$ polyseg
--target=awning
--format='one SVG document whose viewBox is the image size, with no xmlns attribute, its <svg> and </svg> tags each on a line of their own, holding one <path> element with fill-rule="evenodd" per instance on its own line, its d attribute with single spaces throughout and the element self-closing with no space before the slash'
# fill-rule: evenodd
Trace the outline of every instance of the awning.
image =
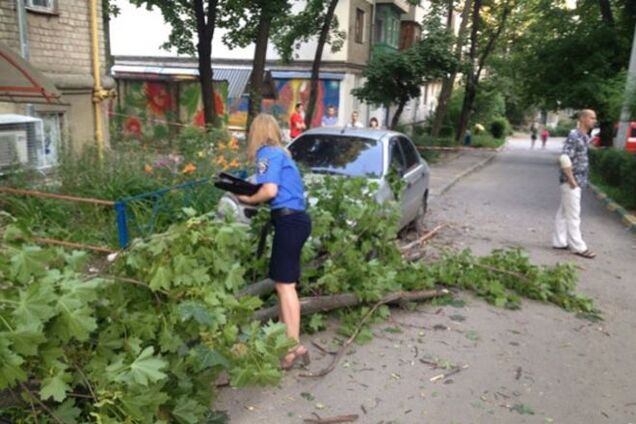
<svg viewBox="0 0 636 424">
<path fill-rule="evenodd" d="M 161 66 L 129 65 L 116 64 L 111 69 L 112 73 L 115 78 L 122 79 L 130 78 L 135 79 L 156 79 L 165 80 L 198 79 L 199 74 L 198 69 L 190 67 Z M 243 66 L 217 66 L 213 65 L 213 81 L 228 81 L 228 98 L 234 98 L 241 97 L 249 80 L 252 68 Z"/>
<path fill-rule="evenodd" d="M 3 44 L 0 43 L 0 102 L 42 104 L 61 104 L 60 98 L 62 96 L 53 83 L 38 70 L 18 55 Z"/>
</svg>

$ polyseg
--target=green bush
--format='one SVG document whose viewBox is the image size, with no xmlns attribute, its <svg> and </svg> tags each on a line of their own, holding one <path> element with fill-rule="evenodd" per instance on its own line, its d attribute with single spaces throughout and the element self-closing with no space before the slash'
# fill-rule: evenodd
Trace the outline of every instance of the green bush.
<svg viewBox="0 0 636 424">
<path fill-rule="evenodd" d="M 621 165 L 624 159 L 623 159 L 622 153 L 613 149 L 609 149 L 604 151 L 600 161 L 600 166 L 599 168 L 600 174 L 604 181 L 611 185 L 617 186 L 621 184 L 622 177 L 621 176 Z"/>
<path fill-rule="evenodd" d="M 504 138 L 507 133 L 509 125 L 507 121 L 504 117 L 497 117 L 490 122 L 489 130 L 493 137 L 500 139 Z"/>
<path fill-rule="evenodd" d="M 590 150 L 590 165 L 593 181 L 600 186 L 607 194 L 624 207 L 631 210 L 636 209 L 636 156 L 624 151 L 619 151 L 612 149 Z"/>
<path fill-rule="evenodd" d="M 556 127 L 550 130 L 551 136 L 560 137 L 565 137 L 569 135 L 570 131 L 576 127 L 576 122 L 572 120 L 568 119 L 560 119 Z"/>
<path fill-rule="evenodd" d="M 479 148 L 497 148 L 503 145 L 506 139 L 502 138 L 495 138 L 488 134 L 483 134 L 479 135 L 473 135 L 472 140 L 471 146 Z"/>
</svg>

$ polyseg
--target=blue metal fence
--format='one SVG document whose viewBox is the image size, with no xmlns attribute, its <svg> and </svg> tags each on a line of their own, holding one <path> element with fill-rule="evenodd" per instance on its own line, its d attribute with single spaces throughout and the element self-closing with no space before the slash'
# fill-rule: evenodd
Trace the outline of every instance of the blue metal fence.
<svg viewBox="0 0 636 424">
<path fill-rule="evenodd" d="M 132 226 L 142 236 L 148 235 L 153 233 L 156 227 L 158 218 L 161 212 L 175 213 L 174 207 L 168 202 L 167 197 L 170 193 L 181 192 L 183 195 L 182 203 L 183 207 L 190 206 L 194 199 L 194 189 L 202 184 L 211 184 L 210 178 L 198 179 L 152 192 L 149 192 L 138 195 L 123 198 L 115 202 L 114 206 L 116 213 L 116 220 L 118 232 L 119 247 L 123 249 L 128 246 L 130 239 L 130 230 Z M 131 210 L 131 203 L 136 202 L 145 202 L 149 201 L 151 205 L 150 218 L 145 222 L 141 222 Z"/>
</svg>

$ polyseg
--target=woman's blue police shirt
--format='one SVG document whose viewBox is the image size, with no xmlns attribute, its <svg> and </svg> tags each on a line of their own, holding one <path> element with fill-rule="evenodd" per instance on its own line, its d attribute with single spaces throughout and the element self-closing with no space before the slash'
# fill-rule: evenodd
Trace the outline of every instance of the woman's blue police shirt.
<svg viewBox="0 0 636 424">
<path fill-rule="evenodd" d="M 278 191 L 276 196 L 271 200 L 270 205 L 272 210 L 283 208 L 287 208 L 297 210 L 305 210 L 304 187 L 302 179 L 294 161 L 289 156 L 281 147 L 273 146 L 263 146 L 257 151 L 256 158 L 256 177 L 257 183 L 275 183 L 278 187 Z"/>
</svg>

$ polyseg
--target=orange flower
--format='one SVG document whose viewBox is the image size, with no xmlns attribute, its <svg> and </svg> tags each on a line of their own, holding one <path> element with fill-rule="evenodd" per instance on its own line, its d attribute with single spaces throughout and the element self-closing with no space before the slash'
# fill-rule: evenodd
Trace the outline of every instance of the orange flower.
<svg viewBox="0 0 636 424">
<path fill-rule="evenodd" d="M 223 143 L 219 143 L 218 145 L 218 149 L 220 150 L 224 150 L 226 149 L 226 145 Z"/>
<path fill-rule="evenodd" d="M 216 163 L 219 165 L 223 165 L 227 164 L 227 161 L 225 157 L 223 156 L 218 156 L 216 159 Z"/>
<path fill-rule="evenodd" d="M 190 162 L 183 168 L 182 173 L 185 174 L 190 174 L 196 171 L 196 166 Z"/>
<path fill-rule="evenodd" d="M 147 164 L 145 164 L 143 169 L 145 173 L 147 173 L 149 174 L 153 172 L 153 167 L 151 165 Z"/>
<path fill-rule="evenodd" d="M 233 159 L 229 164 L 229 167 L 232 168 L 238 168 L 240 165 L 239 161 L 237 159 Z"/>
<path fill-rule="evenodd" d="M 237 150 L 239 149 L 239 145 L 238 141 L 234 136 L 228 143 L 228 145 L 229 149 L 233 150 Z"/>
</svg>

